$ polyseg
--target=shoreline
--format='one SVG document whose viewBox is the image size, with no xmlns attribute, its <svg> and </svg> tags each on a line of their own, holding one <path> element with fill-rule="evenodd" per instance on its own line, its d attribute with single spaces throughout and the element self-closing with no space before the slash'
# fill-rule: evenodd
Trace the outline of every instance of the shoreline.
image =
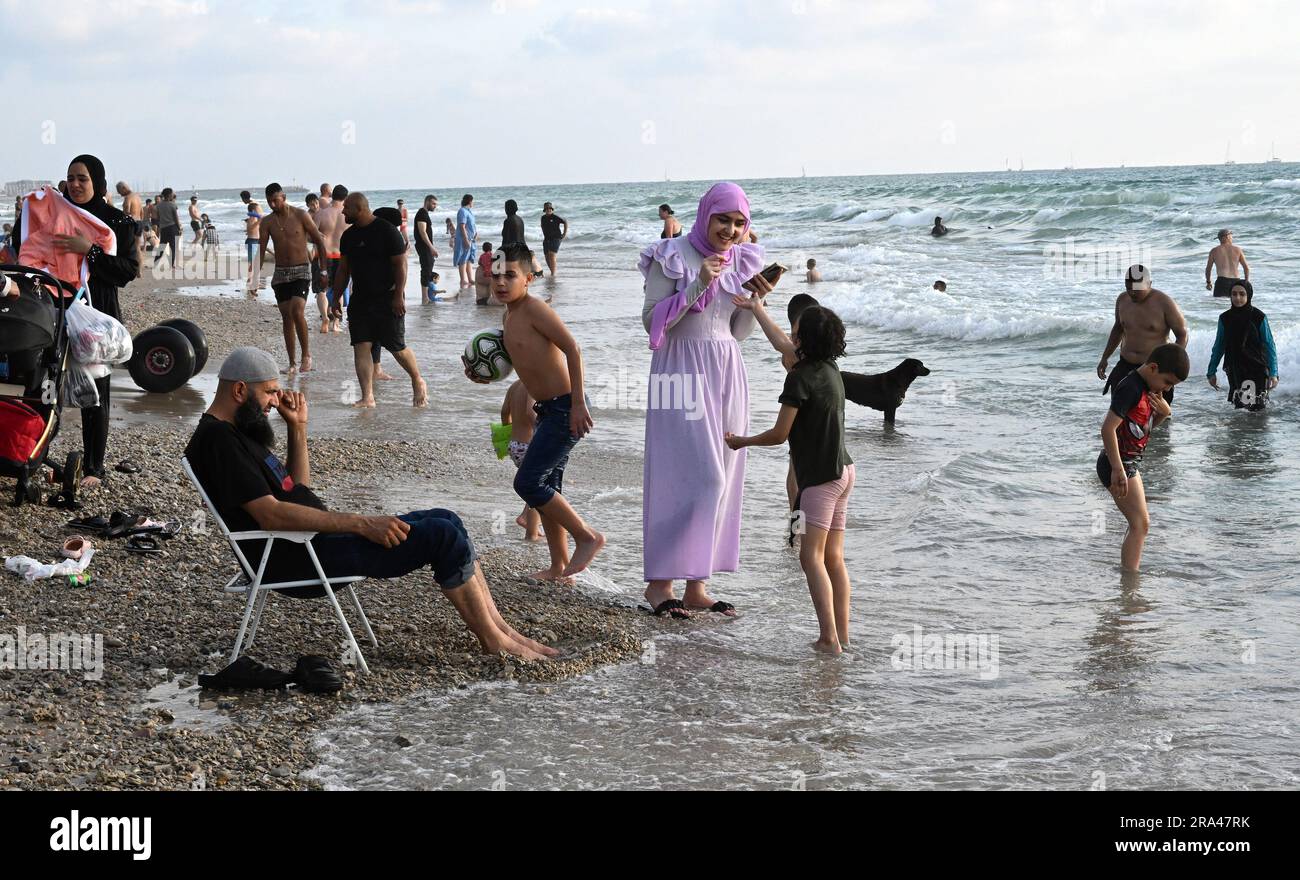
<svg viewBox="0 0 1300 880">
<path fill-rule="evenodd" d="M 106 460 L 110 468 L 127 457 L 142 469 L 135 476 L 111 472 L 104 486 L 80 496 L 84 507 L 76 513 L 29 504 L 0 516 L 0 551 L 55 560 L 68 519 L 132 507 L 182 522 L 183 530 L 156 557 L 128 554 L 121 540 L 96 539 L 90 587 L 74 588 L 58 577 L 29 584 L 7 571 L 0 580 L 0 634 L 86 633 L 103 636 L 103 676 L 96 682 L 80 671 L 0 670 L 0 789 L 313 789 L 321 786 L 303 775 L 317 763 L 313 740 L 337 714 L 364 703 L 393 702 L 424 691 L 443 692 L 486 681 L 551 682 L 638 658 L 656 626 L 622 597 L 526 583 L 525 576 L 544 565 L 545 549 L 522 541 L 509 522 L 504 539 L 485 535 L 471 525 L 484 571 L 503 616 L 522 633 L 560 648 L 562 657 L 541 664 L 485 655 L 424 569 L 395 581 L 366 581 L 358 592 L 381 645 L 366 650 L 369 677 L 346 668 L 344 690 L 324 697 L 289 691 L 200 692 L 195 675 L 224 668 L 243 612 L 243 597 L 220 592 L 236 565 L 226 539 L 203 516 L 199 498 L 176 464 L 197 419 L 195 391 L 185 403 L 191 417 L 178 418 L 172 410 L 145 424 L 140 413 L 114 417 Z M 392 469 L 440 497 L 431 505 L 457 507 L 452 487 L 492 481 L 496 461 L 464 442 L 368 440 L 311 435 L 313 486 L 331 508 L 379 513 L 349 501 L 359 487 L 375 491 L 375 474 Z M 124 321 L 132 332 L 181 314 L 203 325 L 210 346 L 209 374 L 236 345 L 255 344 L 276 352 L 279 317 L 266 303 L 241 296 L 205 297 L 179 295 L 146 276 L 121 291 Z M 271 598 L 252 655 L 276 669 L 291 670 L 300 653 L 340 657 L 341 633 L 327 601 Z M 51 454 L 55 461 L 80 444 L 79 420 L 68 410 Z"/>
</svg>

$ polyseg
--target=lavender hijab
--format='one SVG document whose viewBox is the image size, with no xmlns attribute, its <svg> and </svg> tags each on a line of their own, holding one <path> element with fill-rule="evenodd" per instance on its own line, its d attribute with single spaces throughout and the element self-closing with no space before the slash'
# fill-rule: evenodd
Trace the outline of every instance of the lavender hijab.
<svg viewBox="0 0 1300 880">
<path fill-rule="evenodd" d="M 724 252 L 715 251 L 710 242 L 708 232 L 711 218 L 718 214 L 740 212 L 747 219 L 741 236 L 750 229 L 750 205 L 744 190 L 736 184 L 729 182 L 720 182 L 711 187 L 699 203 L 694 224 L 686 239 L 704 258 L 722 255 L 724 265 L 731 263 L 735 246 Z M 668 325 L 688 308 L 685 290 L 681 288 L 671 296 L 656 304 L 651 317 L 650 338 L 650 349 L 658 349 L 664 342 Z M 689 309 L 701 313 L 712 301 L 719 291 L 719 279 L 715 278 Z"/>
</svg>

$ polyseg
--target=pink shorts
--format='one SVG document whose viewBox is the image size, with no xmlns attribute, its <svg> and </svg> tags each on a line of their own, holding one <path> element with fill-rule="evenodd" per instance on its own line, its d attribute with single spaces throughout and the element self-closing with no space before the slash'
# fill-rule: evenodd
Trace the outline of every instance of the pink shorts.
<svg viewBox="0 0 1300 880">
<path fill-rule="evenodd" d="M 845 531 L 846 525 L 848 501 L 855 483 L 855 466 L 849 463 L 843 470 L 841 477 L 836 480 L 808 487 L 802 491 L 799 504 L 806 524 L 830 531 Z"/>
</svg>

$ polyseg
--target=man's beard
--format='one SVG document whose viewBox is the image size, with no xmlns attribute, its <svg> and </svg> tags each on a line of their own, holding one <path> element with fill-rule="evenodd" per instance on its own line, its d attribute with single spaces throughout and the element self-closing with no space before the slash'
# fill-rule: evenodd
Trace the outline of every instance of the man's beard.
<svg viewBox="0 0 1300 880">
<path fill-rule="evenodd" d="M 269 450 L 274 449 L 276 438 L 268 417 L 251 396 L 236 410 L 234 417 L 234 423 L 237 430 L 241 433 Z"/>
</svg>

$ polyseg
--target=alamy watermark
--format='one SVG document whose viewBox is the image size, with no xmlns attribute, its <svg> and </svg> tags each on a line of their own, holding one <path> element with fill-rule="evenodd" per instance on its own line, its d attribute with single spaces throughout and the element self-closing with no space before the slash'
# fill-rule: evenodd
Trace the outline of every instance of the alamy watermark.
<svg viewBox="0 0 1300 880">
<path fill-rule="evenodd" d="M 590 395 L 592 408 L 627 410 L 673 410 L 684 411 L 686 421 L 696 421 L 705 417 L 707 380 L 703 374 L 676 373 L 650 374 L 648 381 L 641 372 L 630 378 L 626 367 L 621 366 Z"/>
<path fill-rule="evenodd" d="M 1095 245 L 1078 242 L 1073 238 L 1067 238 L 1061 243 L 1048 244 L 1044 249 L 1043 278 L 1077 283 L 1082 282 L 1105 281 L 1123 284 L 1128 268 L 1136 263 L 1149 267 L 1155 264 L 1153 248 L 1149 245 L 1132 242 Z"/>
<path fill-rule="evenodd" d="M 978 671 L 980 680 L 993 680 L 999 677 L 999 636 L 987 634 L 937 633 L 926 634 L 919 624 L 913 626 L 912 633 L 896 633 L 890 641 L 894 649 L 891 659 L 891 667 L 897 671 L 941 670 L 946 671 Z"/>
<path fill-rule="evenodd" d="M 25 626 L 20 625 L 13 634 L 0 632 L 0 669 L 23 671 L 47 671 L 82 672 L 87 681 L 100 681 L 104 671 L 103 634 L 56 633 L 52 634 L 28 633 Z"/>
</svg>

